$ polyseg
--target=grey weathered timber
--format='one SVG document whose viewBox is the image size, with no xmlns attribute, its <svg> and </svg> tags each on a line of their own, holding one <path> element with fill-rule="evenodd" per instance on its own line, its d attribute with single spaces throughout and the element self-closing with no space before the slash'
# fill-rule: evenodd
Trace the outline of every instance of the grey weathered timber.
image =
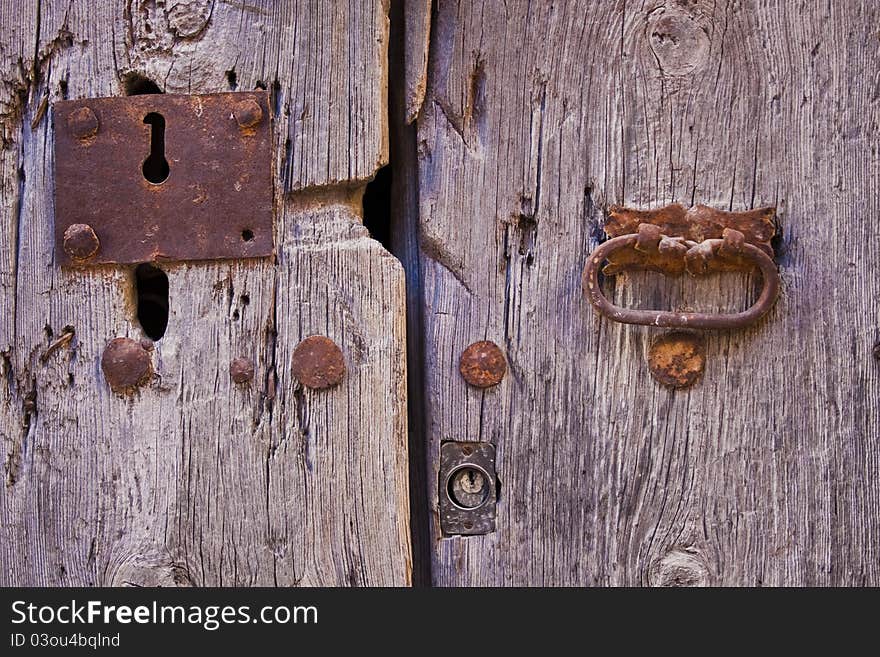
<svg viewBox="0 0 880 657">
<path fill-rule="evenodd" d="M 430 40 L 431 0 L 403 0 L 394 6 L 400 7 L 400 27 L 394 37 L 402 49 L 392 60 L 392 65 L 401 64 L 402 86 L 400 82 L 400 77 L 396 78 L 396 84 L 392 85 L 392 91 L 399 93 L 406 125 L 412 124 L 417 117 L 425 96 L 427 80 L 427 70 Z M 410 171 L 407 178 L 412 179 L 416 177 L 414 171 Z"/>
<path fill-rule="evenodd" d="M 427 93 L 418 119 L 419 195 L 424 310 L 428 448 L 432 467 L 428 485 L 436 510 L 439 445 L 442 440 L 487 440 L 497 444 L 500 486 L 497 531 L 486 536 L 441 538 L 434 515 L 433 579 L 439 585 L 529 584 L 590 585 L 880 585 L 880 361 L 870 355 L 880 336 L 880 192 L 877 7 L 874 2 L 677 2 L 442 2 L 433 17 Z M 750 330 L 709 334 L 705 378 L 690 390 L 671 391 L 650 379 L 644 357 L 655 330 L 611 323 L 593 313 L 581 291 L 580 272 L 601 234 L 602 214 L 610 203 L 652 208 L 673 202 L 739 210 L 773 204 L 779 208 L 782 296 L 768 317 Z M 619 305 L 718 311 L 746 308 L 754 299 L 756 281 L 730 274 L 699 281 L 630 274 L 607 281 L 605 290 Z M 456 371 L 459 355 L 467 344 L 485 338 L 499 343 L 509 359 L 509 373 L 497 389 L 469 389 Z"/>
<path fill-rule="evenodd" d="M 0 135 L 0 435 L 3 481 L 0 485 L 0 585 L 407 585 L 411 575 L 408 521 L 404 280 L 401 265 L 369 237 L 360 219 L 362 186 L 388 158 L 386 109 L 388 8 L 378 0 L 343 3 L 101 1 L 20 3 L 0 1 Z M 111 393 L 99 368 L 102 349 L 115 336 L 143 337 L 136 318 L 132 268 L 111 266 L 59 270 L 53 254 L 52 103 L 61 99 L 119 95 L 144 89 L 148 78 L 166 93 L 200 93 L 264 87 L 271 91 L 275 111 L 276 259 L 163 265 L 170 283 L 168 328 L 153 350 L 156 376 L 134 396 Z M 291 377 L 291 354 L 299 340 L 311 334 L 328 335 L 342 348 L 348 369 L 345 381 L 330 391 L 305 390 Z M 234 385 L 228 372 L 231 359 L 252 358 L 257 372 L 251 385 Z M 49 350 L 68 326 L 76 332 L 69 344 Z"/>
</svg>

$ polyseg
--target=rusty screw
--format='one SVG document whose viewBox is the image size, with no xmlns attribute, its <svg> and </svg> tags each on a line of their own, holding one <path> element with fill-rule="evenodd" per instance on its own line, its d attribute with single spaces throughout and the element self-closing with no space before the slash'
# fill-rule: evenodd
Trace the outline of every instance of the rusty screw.
<svg viewBox="0 0 880 657">
<path fill-rule="evenodd" d="M 150 353 L 145 349 L 140 342 L 129 338 L 120 337 L 112 340 L 104 350 L 101 365 L 105 378 L 113 391 L 121 393 L 129 392 L 142 385 L 148 381 L 152 373 L 152 365 Z"/>
<path fill-rule="evenodd" d="M 252 99 L 247 99 L 239 102 L 235 105 L 233 112 L 238 125 L 242 128 L 251 128 L 259 124 L 263 117 L 263 113 L 259 103 Z"/>
<path fill-rule="evenodd" d="M 237 384 L 244 384 L 252 381 L 255 373 L 253 362 L 246 358 L 235 358 L 230 365 L 230 375 L 233 381 Z"/>
<path fill-rule="evenodd" d="M 77 139 L 81 141 L 88 141 L 97 134 L 99 127 L 98 119 L 92 110 L 88 107 L 80 107 L 71 112 L 68 117 L 68 127 L 72 135 Z"/>
<path fill-rule="evenodd" d="M 501 350 L 493 341 L 481 341 L 472 344 L 466 348 L 462 354 L 459 365 L 459 370 L 464 379 L 471 385 L 481 388 L 487 388 L 499 384 L 506 372 L 506 361 Z"/>
<path fill-rule="evenodd" d="M 703 342 L 698 335 L 686 332 L 674 331 L 661 336 L 654 341 L 650 348 L 648 356 L 648 362 L 651 373 L 656 380 L 666 386 L 674 388 L 683 388 L 694 384 L 701 376 L 705 367 L 705 350 Z"/>
<path fill-rule="evenodd" d="M 338 385 L 343 379 L 345 372 L 345 364 L 342 352 L 338 346 L 330 339 L 324 336 L 313 335 L 306 338 L 299 343 L 293 352 L 292 361 L 292 371 L 297 380 L 305 386 L 314 389 L 324 389 Z"/>
<path fill-rule="evenodd" d="M 63 247 L 65 252 L 71 259 L 79 261 L 85 261 L 93 257 L 98 251 L 100 247 L 100 242 L 94 230 L 88 224 L 73 224 L 65 230 L 63 237 Z"/>
</svg>

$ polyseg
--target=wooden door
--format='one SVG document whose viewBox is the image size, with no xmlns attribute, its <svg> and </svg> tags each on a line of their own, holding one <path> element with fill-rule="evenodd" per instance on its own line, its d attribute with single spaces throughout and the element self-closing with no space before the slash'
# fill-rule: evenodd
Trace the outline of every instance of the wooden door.
<svg viewBox="0 0 880 657">
<path fill-rule="evenodd" d="M 389 23 L 386 4 L 377 0 L 349 3 L 185 0 L 5 2 L 0 2 L 0 137 L 0 438 L 4 468 L 0 496 L 0 585 L 406 585 L 411 578 L 407 470 L 404 274 L 399 263 L 370 238 L 360 219 L 363 186 L 388 159 L 386 90 Z M 138 314 L 133 266 L 61 268 L 53 248 L 53 104 L 60 100 L 161 92 L 188 94 L 267 88 L 274 111 L 275 258 L 161 265 L 168 279 L 168 327 L 152 348 L 153 379 L 134 394 L 115 394 L 107 385 L 99 366 L 104 348 L 115 337 L 145 338 Z M 302 387 L 291 374 L 292 352 L 302 338 L 315 334 L 329 337 L 342 349 L 347 371 L 341 386 L 321 392 Z M 234 358 L 247 358 L 256 366 L 252 383 L 235 384 L 228 371 Z"/>
<path fill-rule="evenodd" d="M 0 426 L 4 481 L 0 489 L 0 585 L 637 585 L 851 585 L 880 583 L 880 230 L 878 211 L 878 11 L 869 1 L 835 3 L 684 0 L 535 2 L 515 1 L 300 2 L 217 0 L 23 3 L 0 0 Z M 275 258 L 161 264 L 168 281 L 166 329 L 149 350 L 154 376 L 134 393 L 113 393 L 102 375 L 101 354 L 112 338 L 144 339 L 134 266 L 60 267 L 53 240 L 53 104 L 60 100 L 147 93 L 203 93 L 268 89 L 274 121 Z M 781 229 L 775 243 L 783 292 L 769 315 L 749 329 L 705 333 L 706 368 L 698 384 L 666 389 L 648 374 L 646 351 L 662 330 L 622 325 L 597 316 L 583 295 L 580 277 L 588 255 L 601 241 L 609 207 L 658 208 L 672 202 L 735 211 L 774 205 Z M 737 272 L 697 279 L 630 273 L 607 279 L 603 289 L 620 306 L 721 312 L 744 308 L 757 296 L 758 278 Z M 443 445 L 477 442 L 494 450 L 494 523 L 487 533 L 466 536 L 442 528 Z M 301 386 L 291 372 L 294 348 L 307 335 L 325 335 L 342 348 L 347 372 L 340 386 L 320 391 Z M 389 159 L 394 170 L 390 246 L 404 266 L 370 236 L 363 224 L 363 188 Z M 501 348 L 508 369 L 498 385 L 478 389 L 462 379 L 458 364 L 466 346 L 486 339 Z M 233 382 L 229 364 L 238 357 L 254 362 L 252 382 Z"/>
<path fill-rule="evenodd" d="M 410 9 L 407 46 L 408 86 L 398 110 L 416 117 L 414 132 L 403 131 L 401 167 L 407 157 L 418 166 L 417 192 L 407 206 L 420 231 L 418 248 L 405 253 L 420 277 L 424 354 L 417 366 L 424 381 L 428 495 L 432 499 L 430 557 L 435 585 L 876 585 L 880 580 L 880 248 L 878 213 L 878 8 L 873 2 L 649 1 L 483 2 L 439 1 L 430 24 L 429 52 L 412 31 L 421 29 L 424 4 Z M 706 370 L 700 383 L 683 391 L 664 388 L 649 376 L 644 354 L 659 330 L 616 324 L 593 313 L 581 289 L 581 273 L 612 204 L 652 209 L 671 203 L 702 204 L 733 211 L 775 205 L 781 230 L 776 246 L 783 291 L 771 314 L 750 329 L 706 334 Z M 439 523 L 440 448 L 443 441 L 484 441 L 496 445 L 499 494 L 495 532 L 476 536 L 444 536 Z M 629 273 L 606 283 L 605 290 L 621 306 L 721 312 L 747 307 L 755 298 L 757 281 L 741 273 L 695 279 Z M 509 371 L 498 386 L 484 390 L 468 386 L 457 371 L 463 348 L 481 339 L 494 341 L 505 353 Z"/>
</svg>

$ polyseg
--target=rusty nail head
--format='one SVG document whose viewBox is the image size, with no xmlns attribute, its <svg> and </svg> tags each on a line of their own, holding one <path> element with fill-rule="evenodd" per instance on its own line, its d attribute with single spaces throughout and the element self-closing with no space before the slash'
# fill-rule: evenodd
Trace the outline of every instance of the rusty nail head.
<svg viewBox="0 0 880 657">
<path fill-rule="evenodd" d="M 241 128 L 251 128 L 257 125 L 262 119 L 263 112 L 260 106 L 254 99 L 246 99 L 236 104 L 233 111 L 236 121 Z"/>
<path fill-rule="evenodd" d="M 252 361 L 246 358 L 236 358 L 231 361 L 230 368 L 230 374 L 233 381 L 237 384 L 241 384 L 248 383 L 254 379 L 254 366 Z"/>
<path fill-rule="evenodd" d="M 481 341 L 472 344 L 466 348 L 462 354 L 459 365 L 459 370 L 464 379 L 470 384 L 480 388 L 486 388 L 499 384 L 507 370 L 506 361 L 501 350 L 493 341 Z"/>
<path fill-rule="evenodd" d="M 683 388 L 694 384 L 701 376 L 705 367 L 705 348 L 700 336 L 693 333 L 674 331 L 658 337 L 652 344 L 649 350 L 648 361 L 651 373 L 655 379 L 665 386 L 676 388 Z"/>
<path fill-rule="evenodd" d="M 314 389 L 325 389 L 338 385 L 343 379 L 345 372 L 345 364 L 342 352 L 338 346 L 332 340 L 324 336 L 314 335 L 306 338 L 299 343 L 293 352 L 292 361 L 292 370 L 294 375 L 304 386 Z"/>
<path fill-rule="evenodd" d="M 102 356 L 101 365 L 105 378 L 112 389 L 116 392 L 125 392 L 130 391 L 147 382 L 152 374 L 152 364 L 150 355 L 140 342 L 129 338 L 120 337 L 112 340 L 105 349 Z"/>
<path fill-rule="evenodd" d="M 99 126 L 98 119 L 92 110 L 88 107 L 81 107 L 70 113 L 68 120 L 68 126 L 73 136 L 82 141 L 87 141 L 97 134 Z"/>
<path fill-rule="evenodd" d="M 84 261 L 94 256 L 98 251 L 100 247 L 100 242 L 94 230 L 88 224 L 73 224 L 65 230 L 63 237 L 63 247 L 66 254 L 72 259 L 78 261 Z"/>
</svg>

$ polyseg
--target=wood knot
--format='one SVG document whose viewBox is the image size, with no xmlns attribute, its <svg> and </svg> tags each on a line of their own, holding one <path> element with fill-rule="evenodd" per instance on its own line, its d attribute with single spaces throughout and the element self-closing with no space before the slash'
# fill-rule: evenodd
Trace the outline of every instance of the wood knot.
<svg viewBox="0 0 880 657">
<path fill-rule="evenodd" d="M 145 553 L 133 556 L 120 565 L 111 577 L 109 585 L 115 587 L 193 587 L 193 581 L 187 569 L 182 565 L 172 562 L 164 550 L 153 550 L 147 549 Z"/>
<path fill-rule="evenodd" d="M 179 38 L 187 39 L 195 37 L 205 29 L 210 18 L 210 6 L 207 0 L 184 0 L 173 5 L 167 14 L 168 26 L 170 31 Z"/>
<path fill-rule="evenodd" d="M 708 32 L 694 16 L 677 9 L 662 8 L 649 14 L 646 32 L 647 42 L 663 75 L 672 76 L 686 76 L 698 70 L 707 60 L 711 43 Z"/>
<path fill-rule="evenodd" d="M 673 548 L 654 563 L 649 573 L 649 579 L 651 586 L 660 587 L 704 587 L 710 585 L 710 573 L 708 565 L 700 553 L 693 548 Z"/>
</svg>

